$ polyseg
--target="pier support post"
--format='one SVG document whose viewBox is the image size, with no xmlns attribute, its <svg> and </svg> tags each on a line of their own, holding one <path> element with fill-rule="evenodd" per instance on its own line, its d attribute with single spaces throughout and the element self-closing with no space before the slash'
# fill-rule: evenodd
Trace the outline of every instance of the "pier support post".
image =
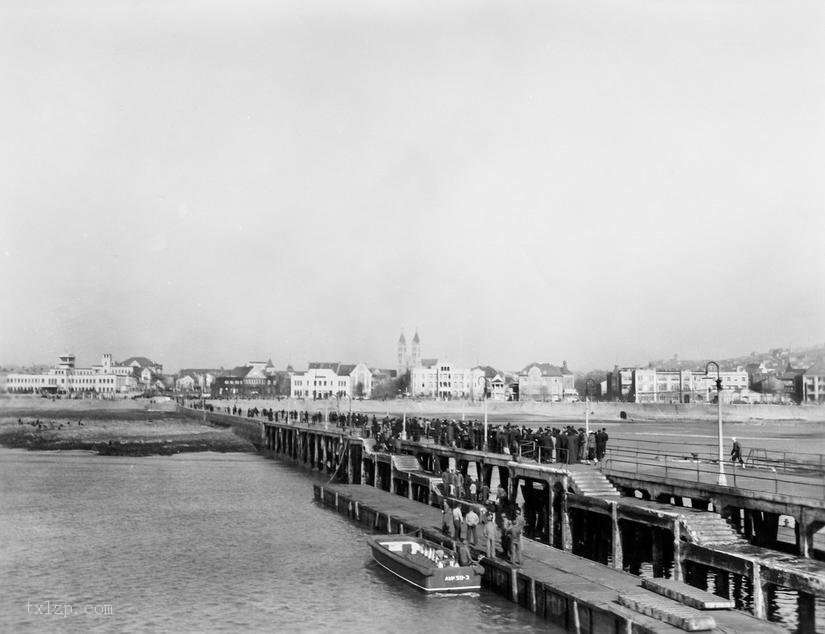
<svg viewBox="0 0 825 634">
<path fill-rule="evenodd" d="M 753 541 L 754 531 L 754 511 L 745 508 L 744 513 L 744 534 L 745 538 L 749 541 Z"/>
<path fill-rule="evenodd" d="M 613 569 L 622 570 L 623 566 L 623 553 L 620 527 L 618 519 L 618 503 L 612 500 L 611 505 L 612 537 L 612 553 Z"/>
<path fill-rule="evenodd" d="M 800 591 L 797 598 L 798 628 L 798 632 L 812 632 L 816 631 L 815 607 L 815 595 L 805 592 Z"/>
<path fill-rule="evenodd" d="M 813 546 L 813 538 L 814 532 L 807 517 L 804 508 L 799 517 L 795 519 L 795 532 L 797 549 L 800 557 L 809 558 L 812 556 Z"/>
<path fill-rule="evenodd" d="M 556 546 L 555 539 L 555 515 L 554 500 L 555 502 L 554 485 L 552 482 L 548 482 L 547 513 L 547 532 L 549 545 L 554 547 Z"/>
<path fill-rule="evenodd" d="M 561 520 L 561 529 L 562 549 L 566 551 L 572 551 L 573 546 L 570 522 L 569 511 L 567 502 L 568 476 L 565 475 L 562 480 L 562 486 L 563 488 L 561 504 L 561 511 L 562 515 Z"/>
<path fill-rule="evenodd" d="M 680 523 L 678 518 L 674 518 L 672 531 L 673 535 L 673 550 L 674 566 L 673 577 L 675 581 L 683 581 L 683 562 L 681 548 L 681 544 Z"/>
<path fill-rule="evenodd" d="M 730 598 L 729 573 L 723 570 L 715 570 L 714 575 L 714 594 L 715 594 L 724 598 Z"/>
<path fill-rule="evenodd" d="M 764 620 L 766 619 L 766 609 L 765 596 L 761 576 L 760 566 L 756 561 L 752 561 L 752 575 L 751 577 L 753 589 L 752 594 L 754 617 Z"/>
<path fill-rule="evenodd" d="M 663 554 L 663 539 L 662 530 L 657 528 L 651 528 L 652 546 L 652 565 L 654 578 L 660 577 L 664 577 Z"/>
<path fill-rule="evenodd" d="M 413 485 L 412 476 L 409 472 L 407 475 L 407 496 L 409 500 L 413 500 L 414 499 L 413 492 Z"/>
</svg>

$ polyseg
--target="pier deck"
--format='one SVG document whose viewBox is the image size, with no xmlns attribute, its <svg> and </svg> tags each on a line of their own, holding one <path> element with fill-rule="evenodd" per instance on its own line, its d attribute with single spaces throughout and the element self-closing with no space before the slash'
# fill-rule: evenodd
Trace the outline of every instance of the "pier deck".
<svg viewBox="0 0 825 634">
<path fill-rule="evenodd" d="M 644 588 L 640 578 L 630 574 L 528 539 L 524 539 L 523 564 L 519 569 L 498 558 L 485 564 L 512 571 L 516 597 L 510 597 L 536 611 L 537 587 L 548 588 L 577 604 L 592 609 L 593 621 L 586 627 L 580 622 L 577 627 L 582 631 L 603 631 L 598 625 L 598 614 L 608 613 L 624 621 L 628 632 L 680 632 L 684 630 L 621 605 L 617 602 L 620 594 L 644 597 L 646 602 L 658 606 L 661 611 L 679 612 L 684 606 Z M 351 515 L 360 515 L 366 509 L 376 514 L 376 524 L 385 527 L 389 532 L 408 531 L 421 529 L 426 533 L 440 533 L 441 513 L 438 509 L 368 486 L 337 484 L 316 485 L 316 497 Z M 783 628 L 735 610 L 716 610 L 710 613 L 696 611 L 696 615 L 711 614 L 716 623 L 715 632 L 785 632 Z M 519 599 L 518 590 L 523 585 L 527 590 L 528 597 Z M 545 597 L 545 611 L 550 611 Z M 331 495 L 334 499 L 333 504 L 327 500 Z M 576 621 L 580 613 L 576 608 Z"/>
</svg>

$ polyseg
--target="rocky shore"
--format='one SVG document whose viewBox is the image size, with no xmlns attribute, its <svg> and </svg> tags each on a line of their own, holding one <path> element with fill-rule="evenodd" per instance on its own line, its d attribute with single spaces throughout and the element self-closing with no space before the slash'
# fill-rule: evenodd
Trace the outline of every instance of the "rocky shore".
<svg viewBox="0 0 825 634">
<path fill-rule="evenodd" d="M 51 408 L 44 410 L 27 408 L 0 411 L 0 445 L 9 448 L 22 448 L 32 450 L 87 450 L 103 455 L 144 456 L 151 455 L 169 455 L 184 452 L 212 451 L 221 452 L 255 452 L 256 448 L 253 444 L 233 433 L 231 429 L 216 427 L 181 417 L 170 411 L 150 412 L 142 408 L 110 410 L 98 409 L 86 410 L 78 408 L 63 409 Z"/>
</svg>

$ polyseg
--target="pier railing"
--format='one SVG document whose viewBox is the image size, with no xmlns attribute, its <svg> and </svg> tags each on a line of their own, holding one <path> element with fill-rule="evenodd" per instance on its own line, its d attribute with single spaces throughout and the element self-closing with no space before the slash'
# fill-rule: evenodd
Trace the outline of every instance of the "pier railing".
<svg viewBox="0 0 825 634">
<path fill-rule="evenodd" d="M 687 439 L 676 442 L 640 439 L 619 439 L 610 442 L 609 450 L 625 454 L 631 453 L 635 455 L 656 457 L 665 455 L 676 458 L 680 457 L 708 461 L 718 461 L 718 446 L 714 443 L 696 443 Z M 746 467 L 774 469 L 778 472 L 802 475 L 825 475 L 825 455 L 821 454 L 792 451 L 780 451 L 754 447 L 748 449 L 743 461 Z M 729 456 L 726 447 L 723 455 Z"/>
<path fill-rule="evenodd" d="M 631 475 L 638 478 L 671 479 L 707 484 L 716 484 L 719 472 L 718 448 L 714 453 L 708 445 L 703 449 L 680 443 L 648 443 L 637 441 L 631 444 L 619 442 L 611 445 L 601 467 L 606 474 Z M 825 476 L 817 463 L 810 458 L 822 458 L 814 454 L 792 454 L 785 452 L 766 452 L 758 461 L 752 460 L 743 466 L 726 459 L 724 467 L 728 486 L 749 492 L 788 495 L 821 501 L 825 500 Z"/>
</svg>

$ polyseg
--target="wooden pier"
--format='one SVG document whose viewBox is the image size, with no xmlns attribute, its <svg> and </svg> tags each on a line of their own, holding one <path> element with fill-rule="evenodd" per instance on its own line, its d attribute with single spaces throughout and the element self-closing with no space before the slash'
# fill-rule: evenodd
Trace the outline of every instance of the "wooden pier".
<svg viewBox="0 0 825 634">
<path fill-rule="evenodd" d="M 738 611 L 725 609 L 701 610 L 644 587 L 641 578 L 531 540 L 524 540 L 523 565 L 518 567 L 501 558 L 481 558 L 484 569 L 484 587 L 505 597 L 551 622 L 577 634 L 626 633 L 666 633 L 687 631 L 734 632 L 785 632 L 783 628 Z M 441 515 L 439 509 L 368 486 L 338 484 L 315 485 L 313 490 L 317 501 L 371 530 L 393 534 L 420 532 L 427 538 L 449 547 L 451 539 L 440 531 Z M 476 556 L 483 554 L 479 549 L 473 549 Z M 692 591 L 689 586 L 683 591 L 688 594 Z"/>
<path fill-rule="evenodd" d="M 775 588 L 783 587 L 797 594 L 798 632 L 816 632 L 816 599 L 825 597 L 825 562 L 814 559 L 806 536 L 819 520 L 800 522 L 797 538 L 798 554 L 791 555 L 769 547 L 755 537 L 773 535 L 770 529 L 776 522 L 776 501 L 750 493 L 749 498 L 732 486 L 724 490 L 726 497 L 703 497 L 705 490 L 671 490 L 646 482 L 626 482 L 610 473 L 602 473 L 591 465 L 540 464 L 506 455 L 440 446 L 425 440 L 397 442 L 395 453 L 376 452 L 373 439 L 362 437 L 360 428 L 340 428 L 330 424 L 302 424 L 295 421 L 269 421 L 220 413 L 187 411 L 187 415 L 197 415 L 221 425 L 230 425 L 259 446 L 265 454 L 284 459 L 323 477 L 412 503 L 421 513 L 444 500 L 440 474 L 451 467 L 467 476 L 471 473 L 492 490 L 501 485 L 510 500 L 519 500 L 527 523 L 525 534 L 539 548 L 552 547 L 602 571 L 608 566 L 638 581 L 642 566 L 651 565 L 654 578 L 673 577 L 673 581 L 706 591 L 710 575 L 719 595 L 726 599 L 748 595 L 747 606 L 760 621 L 760 632 L 768 627 L 770 597 Z M 810 519 L 825 511 L 825 500 L 804 502 L 803 515 Z M 656 615 L 659 607 L 625 594 L 625 602 Z M 738 505 L 750 505 L 744 512 L 749 522 L 736 523 L 729 511 Z M 421 522 L 409 517 L 410 526 L 418 526 Z M 757 534 L 747 528 L 759 524 Z"/>
</svg>

